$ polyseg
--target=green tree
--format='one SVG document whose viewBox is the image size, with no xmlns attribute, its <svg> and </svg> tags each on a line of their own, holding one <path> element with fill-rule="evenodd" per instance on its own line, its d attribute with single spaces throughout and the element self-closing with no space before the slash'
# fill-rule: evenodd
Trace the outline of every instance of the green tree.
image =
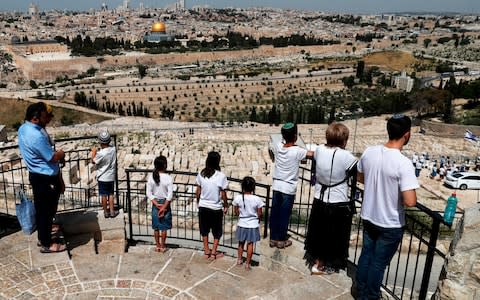
<svg viewBox="0 0 480 300">
<path fill-rule="evenodd" d="M 359 60 L 357 64 L 356 77 L 362 79 L 365 67 L 365 62 L 363 60 Z"/>
<path fill-rule="evenodd" d="M 33 89 L 37 89 L 38 87 L 38 86 L 35 80 L 30 80 L 30 81 L 29 83 L 31 88 Z"/>
<path fill-rule="evenodd" d="M 86 71 L 88 72 L 86 72 L 88 76 L 95 76 L 95 75 L 98 70 L 99 69 L 93 68 L 95 67 L 91 67 Z"/>
<path fill-rule="evenodd" d="M 142 64 L 138 64 L 137 66 L 140 78 L 144 78 L 146 76 L 146 72 L 148 68 L 148 67 Z"/>
<path fill-rule="evenodd" d="M 423 44 L 425 48 L 429 48 L 427 47 L 431 44 L 432 40 L 428 38 L 426 38 L 425 40 L 424 38 Z"/>
<path fill-rule="evenodd" d="M 355 82 L 355 78 L 353 76 L 349 76 L 347 77 L 343 77 L 342 80 L 343 84 L 348 88 L 350 89 L 354 86 Z"/>
</svg>

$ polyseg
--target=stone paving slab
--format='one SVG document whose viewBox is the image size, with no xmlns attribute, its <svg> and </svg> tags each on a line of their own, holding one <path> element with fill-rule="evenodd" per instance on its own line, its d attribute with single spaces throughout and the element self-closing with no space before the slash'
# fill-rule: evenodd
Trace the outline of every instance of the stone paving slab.
<svg viewBox="0 0 480 300">
<path fill-rule="evenodd" d="M 148 255 L 139 253 L 127 253 L 129 254 L 122 257 L 122 263 L 120 267 L 119 273 L 119 277 L 125 278 L 142 279 L 152 281 L 154 280 L 156 276 L 165 265 L 168 260 L 169 260 L 169 256 L 154 252 Z"/>
<path fill-rule="evenodd" d="M 72 256 L 71 261 L 65 251 L 62 256 L 55 254 L 41 254 L 21 232 L 0 239 L 0 245 L 6 252 L 0 254 L 0 299 L 156 299 L 307 299 L 336 299 L 343 300 L 352 299 L 349 293 L 351 280 L 342 273 L 331 276 L 311 276 L 289 266 L 286 260 L 270 263 L 266 269 L 262 264 L 253 267 L 250 271 L 236 265 L 236 258 L 227 256 L 214 261 L 207 260 L 200 251 L 178 248 L 169 250 L 165 253 L 154 252 L 155 247 L 150 245 L 130 247 L 129 252 L 120 254 L 93 254 L 89 256 Z M 35 258 L 36 264 L 28 264 L 28 257 Z M 16 253 L 5 246 L 10 244 L 16 249 Z"/>
</svg>

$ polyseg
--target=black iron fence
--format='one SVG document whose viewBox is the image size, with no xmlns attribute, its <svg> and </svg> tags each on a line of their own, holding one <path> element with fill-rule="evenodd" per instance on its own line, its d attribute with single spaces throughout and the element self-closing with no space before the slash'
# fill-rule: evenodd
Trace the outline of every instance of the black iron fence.
<svg viewBox="0 0 480 300">
<path fill-rule="evenodd" d="M 201 239 L 199 232 L 198 221 L 198 208 L 195 195 L 196 189 L 196 179 L 197 173 L 176 171 L 167 172 L 172 176 L 174 183 L 174 195 L 173 200 L 170 205 L 173 217 L 173 227 L 168 233 L 168 237 L 190 241 L 200 245 Z M 146 196 L 146 183 L 148 176 L 153 170 L 137 169 L 126 169 L 127 201 L 126 209 L 128 213 L 129 222 L 128 235 L 131 241 L 145 240 L 149 241 L 153 235 L 153 231 L 151 227 L 151 205 Z M 223 234 L 218 245 L 229 248 L 235 248 L 239 245 L 235 237 L 236 226 L 238 218 L 234 215 L 232 206 L 223 219 Z M 270 185 L 256 183 L 256 195 L 263 199 L 266 204 L 264 211 L 264 217 L 260 225 L 265 238 L 267 235 L 267 224 L 270 199 Z M 241 189 L 240 185 L 241 179 L 232 178 L 228 178 L 229 184 L 227 191 L 226 189 L 228 201 L 231 204 L 235 196 L 241 193 Z"/>
<path fill-rule="evenodd" d="M 457 210 L 455 219 L 451 227 L 444 223 L 442 212 L 432 210 L 418 202 L 415 208 L 406 209 L 406 224 L 404 236 L 396 254 L 387 268 L 383 282 L 383 287 L 390 296 L 396 299 L 425 299 L 428 293 L 435 290 L 450 243 L 454 237 L 455 230 L 463 225 L 463 212 Z M 314 189 L 310 184 L 311 179 L 309 167 L 301 167 L 300 172 L 298 190 L 289 227 L 292 236 L 302 240 L 305 236 L 312 204 Z M 361 205 L 363 198 L 363 190 L 356 185 L 356 178 L 352 177 L 348 180 L 351 200 L 355 201 L 356 213 L 352 220 L 349 265 L 348 275 L 354 277 L 362 246 L 362 233 L 363 229 L 360 215 Z"/>
<path fill-rule="evenodd" d="M 59 139 L 55 141 L 55 148 L 65 150 L 65 163 L 61 170 L 66 187 L 65 193 L 60 197 L 59 202 L 58 211 L 63 211 L 75 209 L 100 206 L 100 200 L 98 196 L 97 182 L 95 176 L 95 168 L 91 161 L 90 151 L 92 147 L 98 145 L 96 136 L 87 136 L 87 137 Z M 17 191 L 21 189 L 31 199 L 33 195 L 29 181 L 27 167 L 22 159 L 17 145 L 0 148 L 1 157 L 0 160 L 0 212 L 9 215 L 15 215 L 15 203 L 19 202 Z M 116 184 L 117 198 L 116 196 L 117 206 L 123 207 L 125 201 L 125 194 L 121 193 L 120 181 L 117 180 Z M 112 144 L 116 146 L 116 136 L 112 134 Z"/>
</svg>

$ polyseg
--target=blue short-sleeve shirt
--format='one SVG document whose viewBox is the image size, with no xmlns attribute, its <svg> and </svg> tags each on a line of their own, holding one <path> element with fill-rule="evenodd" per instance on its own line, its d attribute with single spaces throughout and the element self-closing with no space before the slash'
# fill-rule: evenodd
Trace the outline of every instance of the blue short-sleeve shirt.
<svg viewBox="0 0 480 300">
<path fill-rule="evenodd" d="M 59 166 L 58 162 L 50 162 L 54 154 L 54 151 L 47 135 L 42 132 L 42 127 L 36 124 L 27 121 L 18 129 L 18 142 L 21 154 L 26 163 L 28 170 L 33 173 L 41 174 L 50 176 L 57 175 L 59 171 Z"/>
</svg>

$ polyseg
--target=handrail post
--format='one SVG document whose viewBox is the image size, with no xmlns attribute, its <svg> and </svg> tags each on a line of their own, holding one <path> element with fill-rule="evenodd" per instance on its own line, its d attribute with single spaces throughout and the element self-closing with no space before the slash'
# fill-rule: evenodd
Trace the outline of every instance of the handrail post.
<svg viewBox="0 0 480 300">
<path fill-rule="evenodd" d="M 265 214 L 264 231 L 263 238 L 267 238 L 268 234 L 269 219 L 270 201 L 270 186 L 267 186 L 266 189 L 266 199 L 265 210 Z"/>
<path fill-rule="evenodd" d="M 131 199 L 130 177 L 130 171 L 128 170 L 126 170 L 127 182 L 127 205 L 128 209 L 129 225 L 129 244 L 133 239 L 133 231 L 132 218 Z"/>
<path fill-rule="evenodd" d="M 435 253 L 436 245 L 439 233 L 440 224 L 440 220 L 437 218 L 433 218 L 432 230 L 430 240 L 429 238 L 428 249 L 425 264 L 419 295 L 419 299 L 423 300 L 426 299 L 431 272 Z"/>
</svg>

